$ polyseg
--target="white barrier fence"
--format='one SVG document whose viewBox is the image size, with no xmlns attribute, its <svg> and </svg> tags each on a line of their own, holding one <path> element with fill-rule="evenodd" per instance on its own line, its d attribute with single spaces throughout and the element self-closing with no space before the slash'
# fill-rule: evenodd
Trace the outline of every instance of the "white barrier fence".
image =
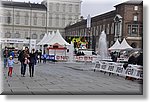
<svg viewBox="0 0 150 102">
<path fill-rule="evenodd" d="M 97 58 L 94 56 L 74 56 L 73 59 L 74 61 L 81 62 L 91 62 L 95 60 Z M 56 56 L 54 55 L 55 56 L 55 60 L 60 61 L 68 61 L 69 60 L 69 56 L 57 55 Z"/>
<path fill-rule="evenodd" d="M 94 61 L 94 59 L 98 58 L 94 56 L 75 56 L 75 61 L 83 62 L 87 61 L 85 62 L 90 62 Z"/>
<path fill-rule="evenodd" d="M 98 61 L 100 62 L 96 62 L 94 69 L 95 70 L 97 70 L 107 72 L 118 74 L 123 76 L 127 76 L 139 79 L 143 79 L 143 67 L 138 65 L 130 65 L 130 63 L 126 69 L 123 67 L 123 63 L 119 63 L 109 62 L 102 62 Z"/>
</svg>

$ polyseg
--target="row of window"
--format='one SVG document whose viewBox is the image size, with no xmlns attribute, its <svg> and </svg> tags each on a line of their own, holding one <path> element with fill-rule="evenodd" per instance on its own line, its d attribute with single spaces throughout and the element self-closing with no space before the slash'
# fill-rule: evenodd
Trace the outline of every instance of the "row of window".
<svg viewBox="0 0 150 102">
<path fill-rule="evenodd" d="M 55 18 L 49 18 L 49 26 L 55 26 L 53 25 L 58 26 L 60 26 L 65 27 L 65 26 L 70 24 L 73 23 L 79 19 L 75 18 L 75 19 L 70 18 L 66 19 L 64 18 L 60 19 L 59 17 Z"/>
<path fill-rule="evenodd" d="M 75 16 L 75 19 L 71 18 L 74 16 L 69 15 L 69 16 L 68 20 L 65 18 L 65 15 L 61 15 L 63 16 L 62 19 L 60 19 L 59 15 L 56 16 L 56 18 L 52 18 L 52 17 L 50 14 L 49 20 L 49 24 L 51 27 L 53 22 L 54 24 L 54 21 L 56 26 L 57 26 L 61 25 L 59 24 L 61 20 L 61 23 L 62 21 L 62 25 L 66 25 L 64 24 L 68 22 L 69 19 L 69 23 L 70 21 L 74 21 L 78 20 L 78 16 Z M 30 18 L 27 16 L 26 16 L 23 18 L 19 16 L 16 16 L 14 20 L 15 25 L 16 24 L 20 24 L 24 19 L 24 24 L 27 25 L 31 24 L 28 22 L 30 22 Z M 9 16 L 5 18 L 5 23 L 9 24 L 13 23 L 13 18 L 10 16 Z M 40 21 L 38 17 L 34 16 L 36 17 L 33 17 L 32 21 L 33 25 L 37 25 L 39 21 Z M 43 23 L 40 25 L 45 26 L 46 22 L 46 21 L 45 17 L 43 17 L 41 22 Z"/>
<path fill-rule="evenodd" d="M 67 19 L 69 20 L 76 19 L 76 20 L 80 17 L 77 15 L 73 15 L 69 14 L 71 15 L 61 14 L 56 14 L 50 13 L 49 15 L 49 19 L 56 19 L 54 18 L 59 19 Z"/>
<path fill-rule="evenodd" d="M 114 23 L 110 23 L 112 24 L 102 25 L 91 27 L 90 31 L 91 33 L 91 34 L 96 36 L 100 35 L 100 33 L 104 30 L 106 34 L 114 34 Z M 84 34 L 84 36 L 88 35 L 87 29 L 85 28 L 83 29 L 72 31 L 69 32 L 68 35 L 74 35 L 83 36 Z"/>
<path fill-rule="evenodd" d="M 14 34 L 13 34 L 9 32 L 8 32 L 6 33 L 5 33 L 4 37 L 7 38 L 21 38 L 21 34 L 18 32 L 17 32 Z M 35 34 L 35 33 L 31 35 L 31 38 L 34 39 L 38 39 L 38 34 Z M 45 34 L 41 34 L 39 37 L 41 38 L 39 39 L 42 39 L 44 35 Z M 25 33 L 25 34 L 24 38 L 28 37 L 28 33 Z"/>
<path fill-rule="evenodd" d="M 80 6 L 79 5 L 75 5 L 69 4 L 70 5 L 65 4 L 61 4 L 57 3 L 57 4 L 50 3 L 49 6 L 49 11 L 52 11 L 50 12 L 54 11 L 61 12 L 59 11 L 66 12 L 67 12 L 68 9 L 68 12 L 74 12 L 79 13 L 80 12 L 79 8 L 80 10 Z M 74 10 L 73 11 L 73 9 L 74 9 Z"/>
<path fill-rule="evenodd" d="M 138 24 L 129 24 L 128 27 L 128 35 L 130 36 L 134 36 L 132 37 L 136 36 L 134 37 L 138 36 L 142 36 L 143 34 L 143 26 Z"/>
<path fill-rule="evenodd" d="M 114 34 L 114 28 L 115 30 L 114 25 L 114 23 L 111 24 L 103 25 L 102 25 L 91 27 L 91 31 L 90 31 L 92 35 L 99 36 L 97 35 L 101 35 L 99 34 L 104 30 L 106 34 Z M 129 36 L 137 37 L 138 36 L 142 36 L 143 34 L 143 26 L 138 24 L 129 24 L 128 27 L 128 32 L 127 32 Z M 87 29 L 85 28 L 86 29 L 82 29 L 73 31 L 73 30 L 68 33 L 68 37 L 70 35 L 74 35 L 77 36 L 75 35 L 81 36 L 85 35 L 84 36 L 88 35 Z"/>
<path fill-rule="evenodd" d="M 14 20 L 15 25 L 16 24 L 20 24 L 24 19 L 24 24 L 27 25 L 31 24 L 29 23 L 30 19 L 29 17 L 25 17 L 23 18 L 19 16 L 16 16 Z M 5 19 L 5 23 L 9 24 L 13 23 L 13 18 L 10 16 L 8 16 L 3 19 Z M 32 18 L 33 22 L 33 25 L 37 25 L 38 23 L 40 21 L 38 17 L 34 17 Z M 43 16 L 41 23 L 42 21 L 42 26 L 45 26 L 46 20 L 45 16 L 44 18 Z M 2 20 L 2 17 L 1 18 Z M 1 20 L 1 22 L 2 22 L 2 21 Z M 39 21 L 38 21 L 38 20 L 39 20 Z"/>
</svg>

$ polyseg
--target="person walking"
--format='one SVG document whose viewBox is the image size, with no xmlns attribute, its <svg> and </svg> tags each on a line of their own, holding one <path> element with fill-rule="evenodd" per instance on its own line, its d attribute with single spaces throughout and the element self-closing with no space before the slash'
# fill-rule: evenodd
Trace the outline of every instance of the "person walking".
<svg viewBox="0 0 150 102">
<path fill-rule="evenodd" d="M 4 68 L 8 68 L 6 67 L 9 55 L 9 52 L 6 46 L 3 52 L 4 62 Z"/>
<path fill-rule="evenodd" d="M 9 71 L 8 72 L 8 76 L 12 77 L 12 73 L 13 67 L 15 62 L 16 63 L 13 58 L 13 56 L 10 56 L 8 60 L 8 65 Z"/>
<path fill-rule="evenodd" d="M 15 54 L 13 50 L 10 50 L 9 56 L 10 54 L 14 59 L 15 55 Z"/>
<path fill-rule="evenodd" d="M 18 57 L 19 62 L 20 60 L 21 66 L 21 76 L 24 77 L 25 77 L 26 69 L 26 64 L 23 62 L 25 62 L 25 58 L 28 58 L 29 56 L 29 51 L 28 47 L 27 47 L 23 48 L 23 49 L 20 53 Z"/>
<path fill-rule="evenodd" d="M 41 64 L 42 57 L 41 59 L 42 54 L 42 50 L 40 49 L 38 53 L 40 62 Z"/>
<path fill-rule="evenodd" d="M 38 50 L 36 50 L 35 53 L 35 66 L 37 63 L 38 57 L 37 59 L 38 54 Z"/>
<path fill-rule="evenodd" d="M 46 59 L 47 55 L 46 52 L 43 56 L 43 63 L 46 63 Z"/>
<path fill-rule="evenodd" d="M 35 50 L 33 48 L 31 52 L 29 55 L 29 69 L 30 77 L 33 77 L 34 75 L 34 71 L 35 59 L 36 55 L 35 54 Z"/>
<path fill-rule="evenodd" d="M 139 56 L 135 59 L 137 59 L 137 65 L 139 65 L 143 66 L 143 53 L 141 52 Z"/>
</svg>

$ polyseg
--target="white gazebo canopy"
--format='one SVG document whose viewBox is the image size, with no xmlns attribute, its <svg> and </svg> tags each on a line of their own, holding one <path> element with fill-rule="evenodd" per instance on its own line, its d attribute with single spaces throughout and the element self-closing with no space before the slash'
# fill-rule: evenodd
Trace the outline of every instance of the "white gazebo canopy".
<svg viewBox="0 0 150 102">
<path fill-rule="evenodd" d="M 133 49 L 127 42 L 125 38 L 124 38 L 121 44 L 119 43 L 118 38 L 116 41 L 113 46 L 108 49 L 108 50 L 113 51 L 118 51 L 126 49 Z"/>
<path fill-rule="evenodd" d="M 55 45 L 53 44 L 57 43 L 61 45 L 66 45 L 66 46 L 71 44 L 67 43 L 61 35 L 58 29 L 56 32 L 56 33 L 48 43 L 48 45 Z"/>
<path fill-rule="evenodd" d="M 118 40 L 117 38 L 116 42 L 107 50 L 115 50 L 119 48 L 120 47 L 117 47 L 121 45 L 119 41 Z"/>
<path fill-rule="evenodd" d="M 133 49 L 127 42 L 125 38 L 124 38 L 122 42 L 119 47 L 119 49 L 123 50 L 124 49 Z"/>
<path fill-rule="evenodd" d="M 48 35 L 45 33 L 44 37 L 42 39 L 37 45 L 43 45 L 43 42 L 47 39 Z"/>
<path fill-rule="evenodd" d="M 46 45 L 51 45 L 48 43 L 50 43 L 55 34 L 53 30 L 52 34 L 49 32 L 47 37 L 45 41 L 44 40 L 43 45 L 48 44 Z"/>
</svg>

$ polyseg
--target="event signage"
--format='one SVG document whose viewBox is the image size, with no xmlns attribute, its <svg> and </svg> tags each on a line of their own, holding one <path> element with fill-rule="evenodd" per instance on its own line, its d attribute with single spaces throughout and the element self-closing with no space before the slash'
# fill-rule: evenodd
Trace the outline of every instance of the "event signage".
<svg viewBox="0 0 150 102">
<path fill-rule="evenodd" d="M 139 79 L 143 79 L 143 71 L 142 68 L 144 67 L 137 65 L 133 65 L 129 64 L 127 68 L 125 68 L 123 67 L 123 63 L 119 63 L 109 62 L 102 62 L 98 61 L 100 62 L 96 62 L 94 69 L 95 70 L 97 70 L 107 72 L 113 73 L 124 76 L 128 76 Z"/>
<path fill-rule="evenodd" d="M 29 50 L 31 51 L 33 48 L 36 49 L 36 40 L 34 39 L 28 39 L 30 40 L 26 39 L 22 39 L 12 38 L 1 38 L 0 41 L 0 43 L 15 43 L 20 44 L 18 43 L 25 44 L 29 44 Z"/>
<path fill-rule="evenodd" d="M 55 56 L 55 59 L 59 61 L 67 61 L 68 60 L 68 56 Z"/>
<path fill-rule="evenodd" d="M 48 55 L 47 53 L 46 58 L 48 60 L 55 60 L 55 55 Z M 41 58 L 44 59 L 44 55 L 42 55 Z"/>
<path fill-rule="evenodd" d="M 92 62 L 95 57 L 91 56 L 75 56 L 75 60 L 77 61 L 81 61 L 82 62 L 83 61 Z"/>
</svg>

